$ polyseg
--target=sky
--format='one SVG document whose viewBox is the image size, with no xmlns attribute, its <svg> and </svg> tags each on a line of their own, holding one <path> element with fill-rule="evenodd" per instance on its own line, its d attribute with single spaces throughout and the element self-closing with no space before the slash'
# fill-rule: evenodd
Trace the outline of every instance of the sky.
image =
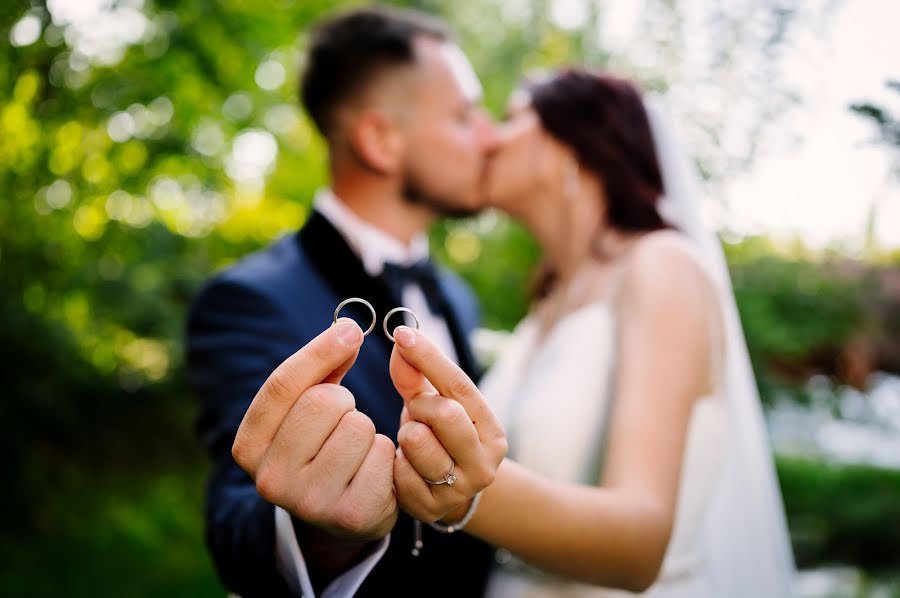
<svg viewBox="0 0 900 598">
<path fill-rule="evenodd" d="M 727 226 L 740 233 L 764 232 L 784 236 L 797 234 L 814 247 L 842 241 L 852 247 L 861 245 L 870 209 L 878 201 L 875 235 L 879 243 L 890 248 L 900 248 L 900 181 L 890 179 L 889 173 L 891 154 L 887 148 L 871 144 L 875 129 L 868 121 L 849 111 L 846 106 L 854 102 L 871 101 L 891 107 L 894 114 L 900 113 L 900 95 L 886 90 L 883 83 L 890 78 L 900 81 L 900 2 L 893 0 L 848 0 L 839 6 L 816 51 L 788 58 L 785 67 L 790 76 L 809 81 L 804 105 L 793 118 L 800 119 L 804 138 L 798 146 L 760 158 L 751 170 L 726 186 Z"/>
</svg>

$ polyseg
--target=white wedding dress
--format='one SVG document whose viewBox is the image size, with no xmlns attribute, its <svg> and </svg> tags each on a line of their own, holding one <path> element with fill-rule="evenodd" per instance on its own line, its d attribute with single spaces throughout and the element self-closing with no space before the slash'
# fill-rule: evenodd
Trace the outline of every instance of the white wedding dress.
<svg viewBox="0 0 900 598">
<path fill-rule="evenodd" d="M 601 479 L 610 415 L 616 404 L 613 389 L 617 358 L 617 337 L 614 305 L 607 301 L 597 301 L 565 315 L 538 344 L 538 322 L 529 316 L 515 330 L 506 350 L 482 382 L 483 393 L 507 428 L 510 458 L 554 481 L 597 485 Z M 643 595 L 658 598 L 702 598 L 715 596 L 706 574 L 703 538 L 709 506 L 719 480 L 725 413 L 720 392 L 696 399 L 684 454 L 675 526 L 658 581 Z M 490 598 L 587 597 L 621 597 L 635 594 L 581 583 L 539 570 L 501 550 L 487 593 Z"/>
<path fill-rule="evenodd" d="M 659 579 L 644 595 L 659 598 L 789 598 L 795 569 L 779 488 L 756 386 L 722 248 L 703 222 L 700 207 L 701 188 L 696 168 L 660 98 L 650 97 L 645 102 L 666 191 L 658 206 L 663 216 L 696 244 L 701 261 L 714 282 L 724 317 L 724 345 L 713 368 L 714 392 L 696 399 L 683 458 L 675 525 Z M 617 339 L 615 311 L 609 302 L 596 302 L 568 314 L 539 342 L 537 322 L 529 316 L 517 327 L 508 348 L 483 381 L 482 390 L 506 426 L 510 457 L 553 480 L 597 485 L 601 479 L 610 414 L 615 407 L 614 387 L 617 362 Z M 501 551 L 487 594 L 492 598 L 528 598 L 625 597 L 630 593 L 583 584 L 541 571 Z"/>
</svg>

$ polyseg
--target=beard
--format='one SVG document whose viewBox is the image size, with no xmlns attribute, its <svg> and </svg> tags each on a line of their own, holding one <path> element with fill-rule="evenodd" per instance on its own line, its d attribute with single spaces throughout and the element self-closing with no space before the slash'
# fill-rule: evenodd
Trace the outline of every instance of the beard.
<svg viewBox="0 0 900 598">
<path fill-rule="evenodd" d="M 440 217 L 464 218 L 476 215 L 481 211 L 480 207 L 463 206 L 457 200 L 426 191 L 425 186 L 420 183 L 412 172 L 407 170 L 404 179 L 402 189 L 403 197 L 410 203 L 428 208 Z"/>
</svg>

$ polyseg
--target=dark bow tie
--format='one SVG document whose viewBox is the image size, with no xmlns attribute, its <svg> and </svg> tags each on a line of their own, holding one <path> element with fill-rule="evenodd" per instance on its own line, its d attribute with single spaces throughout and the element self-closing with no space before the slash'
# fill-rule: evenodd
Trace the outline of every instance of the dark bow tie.
<svg viewBox="0 0 900 598">
<path fill-rule="evenodd" d="M 396 299 L 402 301 L 403 288 L 409 284 L 414 284 L 420 287 L 425 297 L 430 311 L 438 315 L 443 315 L 441 291 L 438 282 L 437 271 L 432 262 L 428 260 L 423 260 L 409 265 L 401 265 L 389 263 L 385 264 L 382 277 Z"/>
</svg>

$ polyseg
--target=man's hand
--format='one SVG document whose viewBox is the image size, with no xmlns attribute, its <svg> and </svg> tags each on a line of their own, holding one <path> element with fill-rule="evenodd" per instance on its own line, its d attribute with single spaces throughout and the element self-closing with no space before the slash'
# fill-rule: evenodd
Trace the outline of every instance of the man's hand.
<svg viewBox="0 0 900 598">
<path fill-rule="evenodd" d="M 373 421 L 356 409 L 354 396 L 338 383 L 354 363 L 363 339 L 362 331 L 354 321 L 342 318 L 276 368 L 260 389 L 242 420 L 232 450 L 233 458 L 255 480 L 258 493 L 268 501 L 284 508 L 294 516 L 337 536 L 367 540 L 382 538 L 393 528 L 398 512 L 393 486 L 395 447 L 390 438 L 376 433 Z"/>
<path fill-rule="evenodd" d="M 394 466 L 394 482 L 401 508 L 420 521 L 432 522 L 449 515 L 453 519 L 465 507 L 473 496 L 493 482 L 496 472 L 507 451 L 507 444 L 504 429 L 471 379 L 419 331 L 401 325 L 394 333 L 396 341 L 391 358 L 390 370 L 392 379 L 404 402 L 398 439 L 399 447 Z M 443 481 L 452 470 L 456 480 L 453 484 L 432 485 L 425 481 Z"/>
</svg>

